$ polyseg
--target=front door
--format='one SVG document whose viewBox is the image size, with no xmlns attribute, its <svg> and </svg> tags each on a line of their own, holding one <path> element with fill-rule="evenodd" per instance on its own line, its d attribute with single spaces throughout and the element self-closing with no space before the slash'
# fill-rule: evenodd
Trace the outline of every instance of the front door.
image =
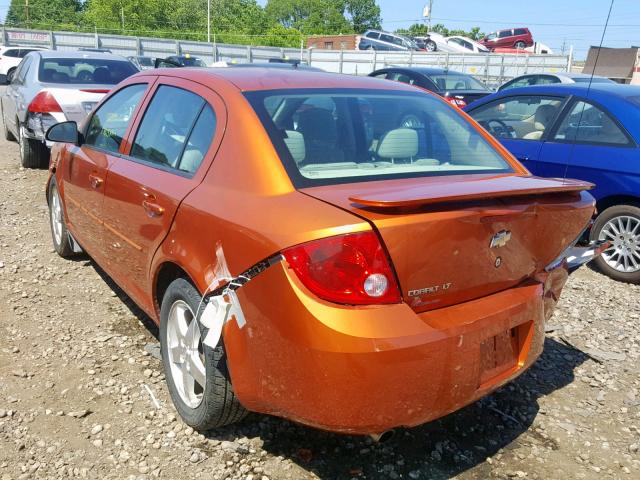
<svg viewBox="0 0 640 480">
<path fill-rule="evenodd" d="M 151 291 L 149 272 L 153 256 L 170 229 L 175 213 L 182 200 L 202 181 L 221 139 L 227 117 L 223 103 L 213 91 L 201 85 L 185 80 L 166 77 L 158 81 L 147 103 L 144 114 L 138 120 L 124 156 L 109 168 L 104 201 L 105 248 L 113 264 L 113 276 L 145 310 L 153 311 L 147 294 Z"/>
<path fill-rule="evenodd" d="M 540 151 L 547 132 L 553 125 L 563 109 L 565 98 L 561 97 L 529 94 L 509 96 L 500 98 L 471 110 L 467 112 L 495 137 L 522 163 L 535 175 L 547 177 L 548 173 L 539 162 Z"/>
<path fill-rule="evenodd" d="M 69 150 L 69 156 L 63 164 L 62 181 L 61 189 L 64 196 L 67 222 L 73 235 L 91 256 L 103 258 L 102 239 L 103 234 L 102 209 L 107 171 L 110 166 L 118 160 L 117 156 L 126 132 L 130 125 L 139 104 L 147 88 L 146 82 L 126 86 L 113 95 L 92 115 L 87 127 L 82 145 Z"/>
</svg>

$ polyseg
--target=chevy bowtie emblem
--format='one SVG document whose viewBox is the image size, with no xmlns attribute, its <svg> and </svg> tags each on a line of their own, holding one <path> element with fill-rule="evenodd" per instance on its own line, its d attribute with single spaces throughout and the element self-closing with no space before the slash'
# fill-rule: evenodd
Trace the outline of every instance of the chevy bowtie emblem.
<svg viewBox="0 0 640 480">
<path fill-rule="evenodd" d="M 505 246 L 507 242 L 511 239 L 511 232 L 507 230 L 502 230 L 494 235 L 491 240 L 490 244 L 490 248 L 497 248 Z"/>
</svg>

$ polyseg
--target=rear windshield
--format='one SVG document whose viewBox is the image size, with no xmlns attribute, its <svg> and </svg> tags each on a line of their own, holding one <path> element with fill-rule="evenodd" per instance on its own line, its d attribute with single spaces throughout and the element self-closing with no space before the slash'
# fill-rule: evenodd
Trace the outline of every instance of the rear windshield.
<svg viewBox="0 0 640 480">
<path fill-rule="evenodd" d="M 572 77 L 573 81 L 576 83 L 615 83 L 615 82 L 607 78 L 603 77 Z"/>
<path fill-rule="evenodd" d="M 142 66 L 150 66 L 150 67 L 154 66 L 154 63 L 153 58 L 149 57 L 137 57 L 137 59 L 138 63 Z"/>
<path fill-rule="evenodd" d="M 46 58 L 41 60 L 39 71 L 39 81 L 45 83 L 70 84 L 87 84 L 114 85 L 137 72 L 137 70 L 131 63 L 127 61 L 100 59 L 78 58 Z"/>
<path fill-rule="evenodd" d="M 454 73 L 445 73 L 441 74 L 431 74 L 427 76 L 437 85 L 439 89 L 444 91 L 459 90 L 467 90 L 488 91 L 488 88 L 483 84 L 470 75 L 465 75 Z"/>
<path fill-rule="evenodd" d="M 195 57 L 184 57 L 179 60 L 180 63 L 184 66 L 206 67 L 206 65 L 204 61 L 199 58 Z"/>
<path fill-rule="evenodd" d="M 292 180 L 297 187 L 384 179 L 450 175 L 468 173 L 493 173 L 512 172 L 511 167 L 505 160 L 460 113 L 440 99 L 424 94 L 387 91 L 314 89 L 300 90 L 249 92 L 245 94 L 261 119 Z"/>
</svg>

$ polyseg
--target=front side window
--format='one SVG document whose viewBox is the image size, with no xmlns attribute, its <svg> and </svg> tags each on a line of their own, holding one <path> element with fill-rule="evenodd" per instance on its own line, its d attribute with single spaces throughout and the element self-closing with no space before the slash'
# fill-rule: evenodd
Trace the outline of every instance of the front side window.
<svg viewBox="0 0 640 480">
<path fill-rule="evenodd" d="M 115 85 L 138 71 L 129 61 L 119 60 L 80 58 L 43 58 L 40 64 L 39 71 L 39 81 L 45 83 L 70 84 L 105 85 Z"/>
<path fill-rule="evenodd" d="M 198 141 L 192 148 L 188 144 L 189 136 L 206 103 L 204 99 L 196 94 L 180 88 L 166 85 L 162 85 L 157 90 L 145 113 L 136 135 L 130 154 L 132 157 L 147 161 L 161 166 L 179 170 L 183 152 L 189 156 L 188 164 L 198 166 L 202 159 L 196 157 L 196 152 L 187 153 L 191 150 L 200 149 L 199 154 L 204 155 Z M 215 128 L 215 121 L 209 121 L 210 137 Z M 197 137 L 203 137 L 199 129 L 205 126 L 198 128 Z M 184 170 L 191 171 L 191 167 Z"/>
<path fill-rule="evenodd" d="M 630 144 L 629 139 L 617 124 L 606 112 L 594 105 L 583 101 L 578 101 L 567 116 L 563 120 L 554 137 L 554 140 L 581 143 L 590 143 L 616 145 L 626 145 Z"/>
<path fill-rule="evenodd" d="M 380 37 L 380 33 L 376 32 L 368 32 L 366 35 L 366 37 L 374 39 L 378 39 Z"/>
<path fill-rule="evenodd" d="M 497 34 L 495 33 L 491 33 L 486 36 L 486 40 L 493 40 L 497 38 Z"/>
<path fill-rule="evenodd" d="M 113 95 L 95 112 L 90 121 L 86 132 L 84 144 L 91 146 L 110 152 L 118 153 L 123 137 L 132 119 L 133 114 L 143 95 L 147 87 L 147 84 L 136 84 L 124 88 Z"/>
<path fill-rule="evenodd" d="M 492 173 L 513 171 L 505 159 L 485 141 L 481 134 L 458 113 L 436 98 L 420 94 L 362 90 L 322 90 L 294 92 L 250 92 L 246 95 L 261 119 L 296 187 L 394 178 L 403 178 L 464 173 Z"/>
<path fill-rule="evenodd" d="M 512 30 L 504 30 L 499 32 L 499 38 L 504 38 L 508 37 L 513 36 L 512 34 Z"/>
<path fill-rule="evenodd" d="M 560 112 L 564 98 L 531 95 L 529 96 L 517 96 L 504 98 L 474 109 L 468 113 L 485 128 L 495 136 L 503 138 L 509 138 L 529 140 L 539 140 L 547 129 L 551 127 Z"/>
<path fill-rule="evenodd" d="M 403 73 L 397 72 L 393 72 L 393 73 L 388 74 L 387 79 L 398 81 L 404 83 L 413 85 L 415 83 L 415 79 Z"/>
</svg>

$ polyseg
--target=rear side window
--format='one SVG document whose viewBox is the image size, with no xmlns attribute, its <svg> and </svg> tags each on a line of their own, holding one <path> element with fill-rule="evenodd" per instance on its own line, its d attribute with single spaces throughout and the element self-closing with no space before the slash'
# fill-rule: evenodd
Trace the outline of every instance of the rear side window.
<svg viewBox="0 0 640 480">
<path fill-rule="evenodd" d="M 513 34 L 512 30 L 504 30 L 499 32 L 499 38 L 504 38 L 508 37 L 513 36 Z"/>
<path fill-rule="evenodd" d="M 528 33 L 526 29 L 525 29 L 519 28 L 521 29 L 515 29 L 514 31 L 514 35 L 526 35 Z"/>
<path fill-rule="evenodd" d="M 564 99 L 556 97 L 530 96 L 515 96 L 500 99 L 478 108 L 468 113 L 485 128 L 496 136 L 507 138 L 512 138 L 528 140 L 539 140 L 547 129 L 552 126 L 560 111 Z"/>
<path fill-rule="evenodd" d="M 132 157 L 147 161 L 161 166 L 193 173 L 200 164 L 211 141 L 215 127 L 215 118 L 211 109 L 206 109 L 207 104 L 203 98 L 196 94 L 177 87 L 162 85 L 158 89 L 148 107 L 138 130 L 130 153 Z"/>
<path fill-rule="evenodd" d="M 561 123 L 554 138 L 554 140 L 581 143 L 586 143 L 605 144 L 622 146 L 631 144 L 629 139 L 612 118 L 604 111 L 595 105 L 582 101 L 578 101 Z"/>
<path fill-rule="evenodd" d="M 41 60 L 39 70 L 39 80 L 44 83 L 73 84 L 106 85 L 115 85 L 131 75 L 137 73 L 137 69 L 128 61 L 101 59 L 79 58 L 45 58 Z"/>
<path fill-rule="evenodd" d="M 88 126 L 84 144 L 91 146 L 110 152 L 117 153 L 119 149 L 124 135 L 132 118 L 134 112 L 147 87 L 147 84 L 136 84 L 124 88 L 108 99 L 95 113 L 92 117 Z"/>
<path fill-rule="evenodd" d="M 34 49 L 20 49 L 19 56 L 22 57 L 23 57 L 29 53 L 33 51 L 37 51 Z"/>
<path fill-rule="evenodd" d="M 263 122 L 296 187 L 396 178 L 403 178 L 464 173 L 490 173 L 511 171 L 511 167 L 498 152 L 485 141 L 481 134 L 458 113 L 439 99 L 425 95 L 385 91 L 353 90 L 348 91 L 323 89 L 323 91 L 251 92 L 246 94 Z M 278 108 L 266 108 L 278 103 Z"/>
<path fill-rule="evenodd" d="M 11 49 L 7 50 L 1 55 L 9 57 L 13 57 L 17 58 L 20 57 L 20 53 L 19 49 Z"/>
</svg>

